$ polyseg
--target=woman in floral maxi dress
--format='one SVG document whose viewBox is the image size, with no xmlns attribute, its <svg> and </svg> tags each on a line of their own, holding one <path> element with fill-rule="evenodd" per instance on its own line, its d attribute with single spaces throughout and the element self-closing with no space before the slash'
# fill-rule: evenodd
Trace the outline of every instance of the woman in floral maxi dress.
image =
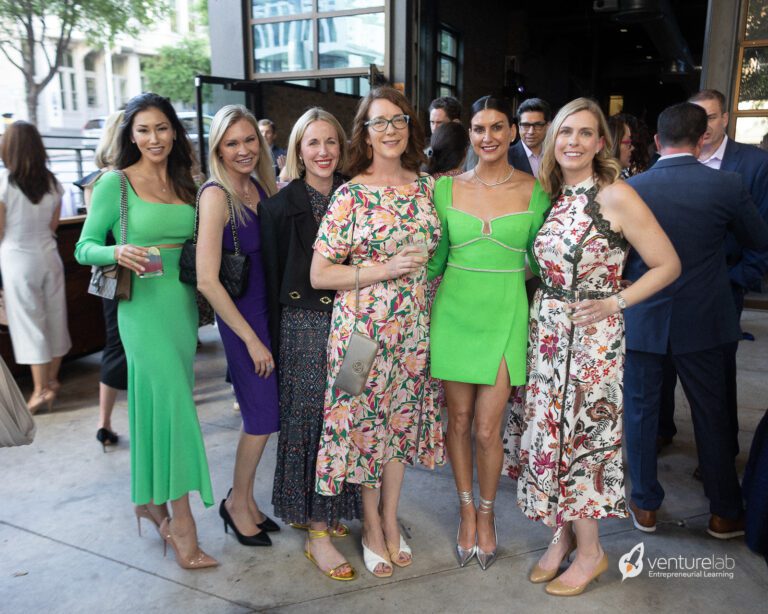
<svg viewBox="0 0 768 614">
<path fill-rule="evenodd" d="M 366 568 L 377 577 L 390 577 L 394 565 L 403 567 L 411 564 L 411 550 L 398 531 L 397 510 L 405 466 L 417 458 L 428 467 L 443 461 L 442 435 L 427 374 L 429 314 L 426 295 L 427 280 L 426 261 L 440 239 L 440 223 L 432 203 L 434 180 L 418 173 L 423 157 L 423 134 L 409 102 L 395 89 L 384 87 L 373 90 L 361 101 L 353 126 L 349 170 L 352 179 L 336 192 L 318 231 L 310 276 L 314 288 L 337 289 L 329 341 L 329 367 L 323 430 L 317 462 L 317 492 L 330 496 L 338 494 L 346 481 L 363 485 L 363 546 Z M 380 346 L 364 390 L 357 397 L 334 387 L 353 329 L 374 339 Z M 355 280 L 359 275 L 360 305 L 355 318 Z"/>
<path fill-rule="evenodd" d="M 579 594 L 589 582 L 607 569 L 607 558 L 599 543 L 597 518 L 626 516 L 621 446 L 622 433 L 624 334 L 622 309 L 644 300 L 673 281 L 679 273 L 679 261 L 672 246 L 647 207 L 634 191 L 618 178 L 620 167 L 610 155 L 610 138 L 605 118 L 595 102 L 582 98 L 567 104 L 557 115 L 546 138 L 540 181 L 547 191 L 557 196 L 549 215 L 536 238 L 533 250 L 543 280 L 531 308 L 528 355 L 529 382 L 516 398 L 504 438 L 507 474 L 518 480 L 518 503 L 528 517 L 541 520 L 556 531 L 554 539 L 531 573 L 531 582 L 549 581 L 547 593 L 559 595 Z M 630 244 L 649 265 L 649 272 L 624 291 L 620 285 L 623 263 Z M 559 578 L 554 579 L 562 561 L 578 545 L 575 561 Z"/>
</svg>

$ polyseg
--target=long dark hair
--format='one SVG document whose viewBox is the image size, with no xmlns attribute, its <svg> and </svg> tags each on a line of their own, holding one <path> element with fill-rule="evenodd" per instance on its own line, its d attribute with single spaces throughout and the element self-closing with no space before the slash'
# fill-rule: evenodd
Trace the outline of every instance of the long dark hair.
<svg viewBox="0 0 768 614">
<path fill-rule="evenodd" d="M 7 127 L 2 140 L 2 160 L 9 172 L 9 182 L 17 186 L 33 204 L 38 204 L 47 193 L 59 190 L 59 185 L 54 175 L 47 167 L 48 159 L 41 136 L 34 125 L 25 121 L 17 121 Z"/>
<path fill-rule="evenodd" d="M 181 199 L 191 204 L 195 203 L 196 187 L 192 174 L 193 160 L 191 145 L 185 129 L 168 99 L 153 93 L 145 93 L 134 97 L 126 104 L 123 121 L 120 126 L 119 143 L 119 154 L 115 162 L 116 169 L 124 169 L 139 161 L 141 154 L 136 144 L 132 142 L 131 136 L 134 119 L 136 114 L 151 108 L 155 108 L 162 112 L 168 119 L 175 134 L 171 151 L 167 159 L 168 177 L 176 195 Z"/>
<path fill-rule="evenodd" d="M 410 117 L 408 128 L 409 138 L 407 147 L 401 158 L 402 167 L 417 174 L 426 160 L 423 152 L 425 140 L 423 129 L 410 102 L 400 91 L 388 86 L 382 86 L 372 89 L 360 102 L 354 120 L 349 149 L 349 160 L 346 172 L 348 176 L 353 177 L 367 170 L 371 165 L 373 160 L 369 153 L 369 146 L 365 140 L 367 128 L 364 124 L 369 119 L 368 114 L 371 104 L 378 99 L 385 99 L 400 108 L 402 112 Z"/>
<path fill-rule="evenodd" d="M 460 166 L 466 155 L 469 144 L 469 139 L 467 131 L 460 123 L 452 121 L 441 125 L 433 132 L 430 144 L 431 153 L 426 168 L 426 172 L 432 175 L 456 169 Z"/>
</svg>

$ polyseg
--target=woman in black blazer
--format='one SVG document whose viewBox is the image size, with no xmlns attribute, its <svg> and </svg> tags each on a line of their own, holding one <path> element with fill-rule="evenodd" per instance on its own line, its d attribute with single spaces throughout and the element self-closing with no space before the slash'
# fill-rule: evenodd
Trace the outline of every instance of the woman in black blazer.
<svg viewBox="0 0 768 614">
<path fill-rule="evenodd" d="M 346 137 L 338 121 L 329 113 L 319 108 L 312 108 L 303 114 L 294 126 L 290 135 L 286 166 L 291 183 L 261 205 L 262 250 L 267 283 L 271 339 L 280 340 L 273 352 L 278 362 L 281 428 L 279 437 L 273 495 L 274 513 L 296 528 L 309 531 L 304 554 L 333 580 L 353 580 L 357 573 L 332 544 L 329 537 L 344 537 L 350 530 L 339 520 L 360 518 L 360 494 L 358 485 L 347 484 L 339 496 L 327 497 L 315 493 L 315 465 L 322 429 L 327 370 L 327 344 L 335 291 L 315 290 L 310 285 L 309 274 L 315 236 L 334 192 L 345 180 L 336 170 L 343 166 Z"/>
</svg>

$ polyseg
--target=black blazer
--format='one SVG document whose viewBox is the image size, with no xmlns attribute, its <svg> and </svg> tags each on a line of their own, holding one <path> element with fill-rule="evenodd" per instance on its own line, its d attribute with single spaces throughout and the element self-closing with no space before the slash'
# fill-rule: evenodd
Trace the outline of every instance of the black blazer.
<svg viewBox="0 0 768 614">
<path fill-rule="evenodd" d="M 532 175 L 532 170 L 526 153 L 521 140 L 518 140 L 515 144 L 510 147 L 508 151 L 508 161 L 514 168 Z"/>
<path fill-rule="evenodd" d="M 737 142 L 729 139 L 726 146 L 720 170 L 736 172 L 741 175 L 744 184 L 764 220 L 768 221 L 768 153 L 754 146 Z M 726 254 L 728 261 L 731 282 L 745 289 L 760 290 L 761 282 L 768 269 L 768 253 L 742 247 L 733 235 L 729 235 L 726 247 Z"/>
<path fill-rule="evenodd" d="M 681 261 L 682 271 L 677 280 L 648 299 L 627 309 L 625 313 L 626 349 L 659 354 L 682 354 L 704 350 L 737 340 L 741 337 L 734 300 L 731 293 L 725 256 L 726 233 L 732 232 L 745 247 L 758 248 L 768 247 L 768 228 L 736 173 L 718 171 L 705 167 L 691 155 L 660 160 L 648 170 L 627 180 L 646 203 L 671 241 Z M 625 278 L 634 281 L 647 271 L 647 267 L 635 250 L 631 250 L 624 273 Z"/>
<path fill-rule="evenodd" d="M 273 350 L 279 347 L 279 331 L 282 306 L 287 305 L 320 311 L 332 312 L 335 290 L 317 290 L 311 287 L 309 275 L 313 251 L 312 247 L 319 227 L 313 216 L 308 194 L 303 180 L 297 179 L 292 181 L 275 195 L 260 204 L 262 247 L 269 311 L 269 324 Z"/>
</svg>

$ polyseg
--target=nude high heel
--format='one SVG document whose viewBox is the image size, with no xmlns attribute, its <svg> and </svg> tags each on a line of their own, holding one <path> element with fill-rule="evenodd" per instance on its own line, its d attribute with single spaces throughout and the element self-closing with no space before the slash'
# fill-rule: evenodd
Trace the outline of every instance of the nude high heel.
<svg viewBox="0 0 768 614">
<path fill-rule="evenodd" d="M 459 543 L 459 538 L 461 526 L 461 515 L 459 525 L 457 531 L 456 548 L 455 552 L 461 569 L 477 554 L 477 548 L 476 537 L 475 540 L 475 544 L 469 548 L 462 547 Z M 470 491 L 458 491 L 460 507 L 463 507 L 469 505 L 473 505 L 473 493 Z"/>
<path fill-rule="evenodd" d="M 33 394 L 27 402 L 27 407 L 31 414 L 35 415 L 43 405 L 46 405 L 49 412 L 52 410 L 53 404 L 56 397 L 56 393 L 46 388 L 42 390 L 39 394 Z"/>
<path fill-rule="evenodd" d="M 141 527 L 141 519 L 143 518 L 149 520 L 155 527 L 161 537 L 164 535 L 160 531 L 160 525 L 155 518 L 151 514 L 147 505 L 135 505 L 134 510 L 137 522 L 138 535 L 141 537 L 142 536 Z"/>
<path fill-rule="evenodd" d="M 184 557 L 170 531 L 169 524 L 169 518 L 165 518 L 161 524 L 159 529 L 164 541 L 164 557 L 166 554 L 168 544 L 174 550 L 177 564 L 184 569 L 197 569 L 214 567 L 219 565 L 218 561 L 204 552 L 197 544 L 196 551 L 191 557 Z"/>
<path fill-rule="evenodd" d="M 608 558 L 605 552 L 590 578 L 582 584 L 575 586 L 570 586 L 561 581 L 560 577 L 554 579 L 546 585 L 545 590 L 548 594 L 555 596 L 575 596 L 581 594 L 592 581 L 598 581 L 600 575 L 608 570 Z"/>
<path fill-rule="evenodd" d="M 573 540 L 565 555 L 556 568 L 549 570 L 543 568 L 537 563 L 529 574 L 529 581 L 533 583 L 539 583 L 548 582 L 553 579 L 554 579 L 558 572 L 563 560 L 569 561 L 572 554 L 576 548 L 576 544 Z"/>
</svg>

